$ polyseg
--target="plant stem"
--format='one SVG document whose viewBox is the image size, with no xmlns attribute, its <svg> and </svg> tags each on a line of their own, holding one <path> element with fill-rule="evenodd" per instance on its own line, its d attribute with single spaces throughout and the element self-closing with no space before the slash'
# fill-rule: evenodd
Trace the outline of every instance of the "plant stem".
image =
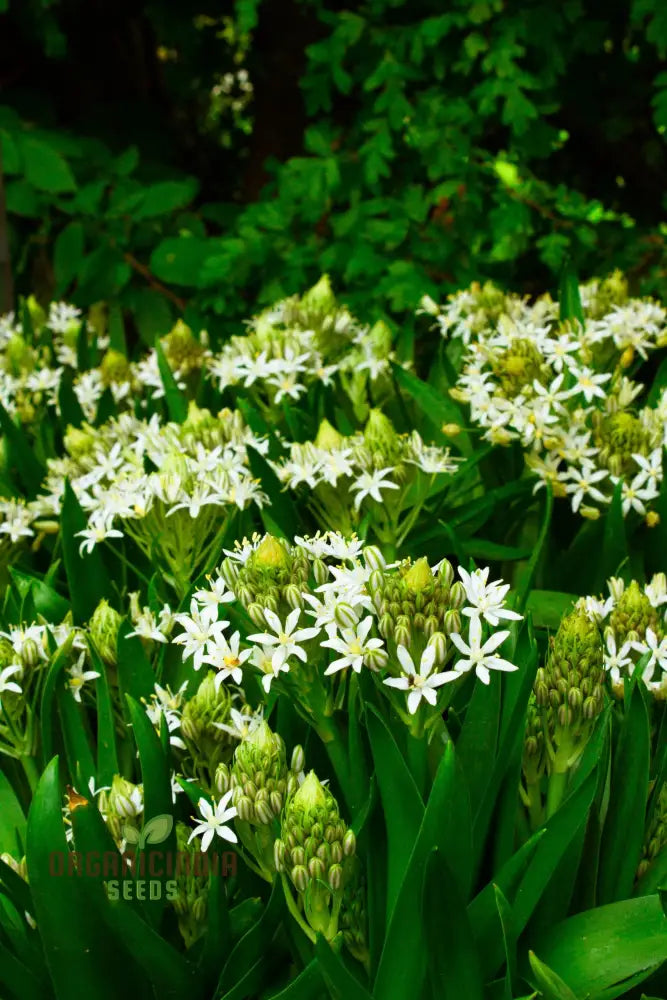
<svg viewBox="0 0 667 1000">
<path fill-rule="evenodd" d="M 30 787 L 31 793 L 35 792 L 39 780 L 40 774 L 35 761 L 31 756 L 22 756 L 20 758 L 22 766 Z"/>
<path fill-rule="evenodd" d="M 549 819 L 558 809 L 563 799 L 567 787 L 568 775 L 568 771 L 555 771 L 549 778 L 548 783 L 546 809 L 546 818 Z"/>
<path fill-rule="evenodd" d="M 281 878 L 284 894 L 289 911 L 309 939 L 315 944 L 316 942 L 316 937 L 312 929 L 307 925 L 298 909 L 293 897 L 285 874 L 281 874 Z"/>
</svg>

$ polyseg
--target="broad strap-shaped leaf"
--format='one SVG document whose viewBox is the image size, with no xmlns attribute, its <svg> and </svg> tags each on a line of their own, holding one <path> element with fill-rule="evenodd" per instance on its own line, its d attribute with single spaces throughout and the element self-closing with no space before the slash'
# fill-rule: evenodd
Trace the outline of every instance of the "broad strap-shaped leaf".
<svg viewBox="0 0 667 1000">
<path fill-rule="evenodd" d="M 23 486 L 29 498 L 33 498 L 37 495 L 45 475 L 45 469 L 35 455 L 34 451 L 22 429 L 14 423 L 1 402 L 0 405 L 0 429 L 6 440 L 9 453 L 9 463 L 19 481 Z"/>
<path fill-rule="evenodd" d="M 63 555 L 75 624 L 82 624 L 89 620 L 100 601 L 113 591 L 99 548 L 95 546 L 90 554 L 81 554 L 80 547 L 83 539 L 76 534 L 88 527 L 88 521 L 70 484 L 66 480 L 61 513 L 61 532 Z"/>
<path fill-rule="evenodd" d="M 263 490 L 269 498 L 270 508 L 261 508 L 261 514 L 264 520 L 268 520 L 279 529 L 279 533 L 288 539 L 293 536 L 295 528 L 302 520 L 288 493 L 284 491 L 283 486 L 273 468 L 259 451 L 248 445 L 246 449 L 250 468 L 254 477 L 260 481 Z"/>
<path fill-rule="evenodd" d="M 373 990 L 375 1000 L 400 1000 L 409 995 L 419 995 L 427 971 L 428 949 L 422 933 L 416 932 L 421 923 L 423 878 L 428 856 L 437 847 L 447 859 L 463 900 L 471 869 L 471 824 L 465 819 L 469 812 L 469 803 L 464 802 L 468 791 L 462 783 L 452 742 L 448 743 L 438 768 L 424 815 L 399 892 L 398 898 L 391 914 Z M 441 902 L 444 908 L 450 903 L 444 895 Z M 411 947 L 404 947 L 408 940 Z"/>
<path fill-rule="evenodd" d="M 658 894 L 617 902 L 572 916 L 549 930 L 539 944 L 538 949 L 542 960 L 558 975 L 563 977 L 577 997 L 589 997 L 593 1000 L 610 1000 L 625 993 L 629 987 L 642 981 L 667 960 L 667 918 L 664 914 Z"/>
<path fill-rule="evenodd" d="M 155 348 L 160 376 L 163 384 L 167 409 L 170 421 L 177 423 L 182 423 L 186 420 L 188 413 L 188 401 L 177 384 L 162 347 L 159 336 L 155 342 Z"/>
<path fill-rule="evenodd" d="M 531 979 L 533 983 L 540 991 L 545 1000 L 577 1000 L 577 996 L 567 984 L 551 969 L 537 958 L 532 950 L 529 954 L 529 960 L 532 974 Z"/>
<path fill-rule="evenodd" d="M 127 976 L 123 977 L 123 968 L 109 945 L 107 929 L 90 910 L 80 877 L 68 873 L 69 853 L 62 816 L 62 792 L 58 775 L 58 759 L 56 756 L 48 765 L 40 780 L 29 813 L 27 835 L 27 865 L 35 916 L 47 962 L 58 1000 L 80 1000 L 82 995 L 101 1000 L 117 1000 L 127 989 Z M 59 870 L 62 862 L 63 874 L 57 878 L 53 873 Z"/>
<path fill-rule="evenodd" d="M 116 731 L 114 711 L 108 679 L 106 665 L 102 660 L 90 636 L 88 636 L 88 643 L 93 667 L 100 674 L 96 681 L 97 735 L 97 778 L 100 786 L 110 785 L 115 774 L 120 773 L 116 744 Z"/>
<path fill-rule="evenodd" d="M 650 757 L 650 723 L 641 682 L 635 679 L 632 683 L 630 699 L 612 756 L 611 779 L 607 812 L 602 832 L 597 901 L 601 905 L 631 896 L 644 838 L 644 821 L 648 796 Z"/>
<path fill-rule="evenodd" d="M 417 786 L 397 745 L 386 723 L 374 707 L 369 705 L 367 715 L 367 724 L 386 825 L 388 850 L 387 893 L 387 917 L 391 916 L 414 846 L 424 813 L 424 805 Z"/>
<path fill-rule="evenodd" d="M 424 870 L 422 896 L 422 933 L 426 939 L 428 950 L 428 971 L 433 998 L 440 1000 L 483 1000 L 484 994 L 480 962 L 476 944 L 457 878 L 446 858 L 439 849 L 434 849 L 429 856 Z"/>
</svg>

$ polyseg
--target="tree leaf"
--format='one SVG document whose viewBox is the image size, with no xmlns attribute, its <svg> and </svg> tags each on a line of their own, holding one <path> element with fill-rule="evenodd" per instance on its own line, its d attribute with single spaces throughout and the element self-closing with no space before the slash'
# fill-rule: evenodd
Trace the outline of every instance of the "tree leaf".
<svg viewBox="0 0 667 1000">
<path fill-rule="evenodd" d="M 55 194 L 76 191 L 76 182 L 68 164 L 56 149 L 45 141 L 29 136 L 21 136 L 20 143 L 26 179 L 38 190 Z"/>
</svg>

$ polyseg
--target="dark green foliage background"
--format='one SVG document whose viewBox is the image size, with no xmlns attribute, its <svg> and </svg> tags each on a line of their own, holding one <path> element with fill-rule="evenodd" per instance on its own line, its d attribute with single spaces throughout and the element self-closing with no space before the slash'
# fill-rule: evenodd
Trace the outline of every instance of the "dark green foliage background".
<svg viewBox="0 0 667 1000">
<path fill-rule="evenodd" d="M 667 6 L 660 0 L 451 0 L 373 0 L 347 5 L 316 0 L 239 0 L 221 17 L 219 4 L 186 0 L 0 0 L 0 133 L 12 268 L 16 293 L 67 297 L 84 308 L 102 299 L 120 304 L 149 343 L 184 310 L 191 325 L 223 336 L 258 307 L 311 285 L 323 270 L 361 318 L 385 317 L 408 323 L 422 293 L 438 297 L 473 280 L 491 279 L 528 293 L 555 288 L 555 278 L 568 254 L 582 279 L 620 266 L 629 271 L 634 292 L 664 295 L 666 284 Z M 254 87 L 253 100 L 239 111 L 211 91 L 226 72 L 245 66 Z"/>
</svg>

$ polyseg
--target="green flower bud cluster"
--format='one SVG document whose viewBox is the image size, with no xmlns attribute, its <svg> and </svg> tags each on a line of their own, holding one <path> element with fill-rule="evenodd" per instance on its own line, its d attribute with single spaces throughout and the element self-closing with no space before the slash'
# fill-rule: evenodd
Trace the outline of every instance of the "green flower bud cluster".
<svg viewBox="0 0 667 1000">
<path fill-rule="evenodd" d="M 31 347 L 20 333 L 14 333 L 9 339 L 0 357 L 4 368 L 13 377 L 18 378 L 23 374 L 30 373 L 35 369 L 37 360 L 37 352 Z"/>
<path fill-rule="evenodd" d="M 552 708 L 554 726 L 575 731 L 579 725 L 594 719 L 602 711 L 604 700 L 604 671 L 602 638 L 598 627 L 588 616 L 583 609 L 576 609 L 562 620 L 555 636 L 551 637 L 549 652 L 545 666 L 538 668 L 534 688 L 537 706 Z"/>
<path fill-rule="evenodd" d="M 197 836 L 190 841 L 191 829 L 185 824 L 179 821 L 175 828 L 179 863 L 176 870 L 177 896 L 171 901 L 177 915 L 179 929 L 187 949 L 200 938 L 206 927 L 208 895 L 208 880 L 196 874 L 195 857 L 201 854 L 201 840 Z M 190 863 L 186 863 L 189 857 Z"/>
<path fill-rule="evenodd" d="M 209 671 L 192 698 L 186 702 L 182 715 L 180 732 L 198 769 L 206 768 L 212 780 L 219 763 L 230 756 L 233 737 L 224 730 L 217 727 L 217 723 L 228 724 L 232 702 L 232 695 L 223 683 L 216 689 L 214 671 Z"/>
<path fill-rule="evenodd" d="M 190 401 L 188 407 L 188 416 L 179 429 L 179 439 L 187 450 L 194 453 L 199 444 L 211 450 L 219 446 L 223 447 L 231 442 L 240 443 L 244 438 L 246 427 L 242 414 L 238 411 L 225 408 L 214 414 L 208 409 L 198 407 L 194 401 Z"/>
<path fill-rule="evenodd" d="M 232 804 L 236 807 L 239 819 L 255 826 L 268 825 L 282 812 L 286 797 L 298 788 L 297 776 L 288 768 L 284 740 L 277 734 L 272 732 L 267 723 L 263 722 L 258 726 L 237 746 L 229 777 L 229 785 L 233 790 Z"/>
<path fill-rule="evenodd" d="M 404 472 L 401 465 L 404 439 L 399 436 L 388 417 L 378 409 L 371 409 L 362 436 L 363 444 L 359 450 L 360 464 L 377 469 L 381 469 L 390 466 L 394 468 L 392 475 L 393 479 L 401 478 L 401 472 Z"/>
<path fill-rule="evenodd" d="M 649 825 L 642 851 L 642 855 L 637 872 L 637 878 L 641 878 L 657 858 L 667 847 L 667 783 L 663 783 L 659 793 L 653 816 Z"/>
<path fill-rule="evenodd" d="M 296 890 L 303 907 L 304 914 L 313 931 L 323 933 L 330 941 L 337 934 L 338 917 L 345 887 L 351 873 L 352 862 L 356 849 L 356 838 L 340 816 L 337 802 L 329 789 L 321 784 L 312 770 L 301 785 L 287 801 L 282 817 L 280 838 L 274 844 L 275 867 L 278 872 L 285 873 Z"/>
<path fill-rule="evenodd" d="M 161 342 L 165 356 L 171 369 L 185 375 L 201 368 L 204 360 L 205 350 L 201 343 L 194 337 L 192 331 L 180 318 L 171 331 Z"/>
<path fill-rule="evenodd" d="M 90 636 L 103 662 L 110 667 L 115 667 L 117 663 L 117 643 L 119 627 L 122 620 L 121 616 L 116 610 L 112 608 L 106 600 L 102 599 L 93 613 L 88 626 Z"/>
<path fill-rule="evenodd" d="M 363 964 L 367 963 L 369 959 L 366 899 L 367 897 L 366 882 L 357 859 L 355 858 L 354 873 L 345 886 L 341 908 L 339 927 L 342 932 L 345 944 L 352 956 Z"/>
<path fill-rule="evenodd" d="M 648 455 L 651 445 L 651 435 L 638 418 L 627 411 L 621 411 L 609 414 L 603 414 L 595 410 L 592 415 L 593 435 L 594 443 L 599 449 L 598 462 L 616 476 L 629 476 L 638 468 L 632 454 Z"/>
<path fill-rule="evenodd" d="M 629 298 L 628 280 L 620 270 L 616 269 L 604 279 L 591 281 L 584 287 L 590 289 L 590 294 L 587 298 L 586 305 L 586 315 L 592 319 L 600 319 L 612 311 L 615 306 L 626 304 Z"/>
<path fill-rule="evenodd" d="M 104 356 L 99 368 L 102 384 L 107 387 L 124 383 L 130 381 L 132 376 L 131 365 L 125 355 L 114 349 L 109 349 Z"/>
<path fill-rule="evenodd" d="M 424 557 L 413 563 L 409 558 L 393 570 L 377 569 L 372 571 L 368 585 L 379 619 L 379 632 L 385 638 L 394 640 L 396 644 L 409 646 L 415 636 L 419 634 L 429 640 L 439 633 L 446 636 L 459 631 L 461 626 L 460 610 L 466 597 L 462 584 L 453 582 L 454 570 L 447 560 L 443 561 L 437 573 L 432 572 L 427 559 Z"/>
<path fill-rule="evenodd" d="M 92 454 L 99 440 L 94 428 L 85 422 L 79 429 L 68 424 L 64 438 L 64 445 L 67 452 L 72 458 L 78 461 Z"/>
<path fill-rule="evenodd" d="M 224 560 L 220 572 L 228 583 L 231 575 L 236 576 L 232 585 L 237 597 L 248 611 L 252 619 L 261 627 L 265 624 L 262 612 L 266 607 L 277 614 L 303 607 L 302 591 L 306 590 L 311 570 L 311 565 L 308 554 L 305 550 L 293 547 L 267 533 L 244 565 L 237 570 L 229 565 L 230 559 Z"/>
<path fill-rule="evenodd" d="M 512 399 L 519 395 L 526 386 L 531 386 L 534 380 L 540 382 L 549 378 L 549 369 L 545 364 L 541 354 L 530 340 L 523 338 L 514 338 L 507 350 L 493 360 L 493 369 L 507 398 Z"/>
<path fill-rule="evenodd" d="M 541 773 L 543 765 L 545 752 L 545 744 L 543 722 L 543 710 L 538 705 L 534 691 L 530 697 L 527 712 L 523 760 L 524 772 L 530 777 L 534 778 Z M 551 710 L 548 706 L 545 711 L 550 712 Z"/>
<path fill-rule="evenodd" d="M 143 786 L 135 784 L 119 775 L 114 775 L 110 790 L 101 792 L 98 799 L 99 808 L 106 821 L 107 826 L 114 839 L 118 844 L 123 840 L 123 827 L 130 826 L 139 830 L 144 807 L 143 796 Z"/>
<path fill-rule="evenodd" d="M 621 644 L 627 641 L 643 641 L 649 626 L 661 638 L 661 630 L 660 621 L 657 609 L 653 607 L 649 598 L 634 579 L 621 594 L 612 611 L 609 620 L 609 625 L 616 637 L 617 643 Z"/>
</svg>

